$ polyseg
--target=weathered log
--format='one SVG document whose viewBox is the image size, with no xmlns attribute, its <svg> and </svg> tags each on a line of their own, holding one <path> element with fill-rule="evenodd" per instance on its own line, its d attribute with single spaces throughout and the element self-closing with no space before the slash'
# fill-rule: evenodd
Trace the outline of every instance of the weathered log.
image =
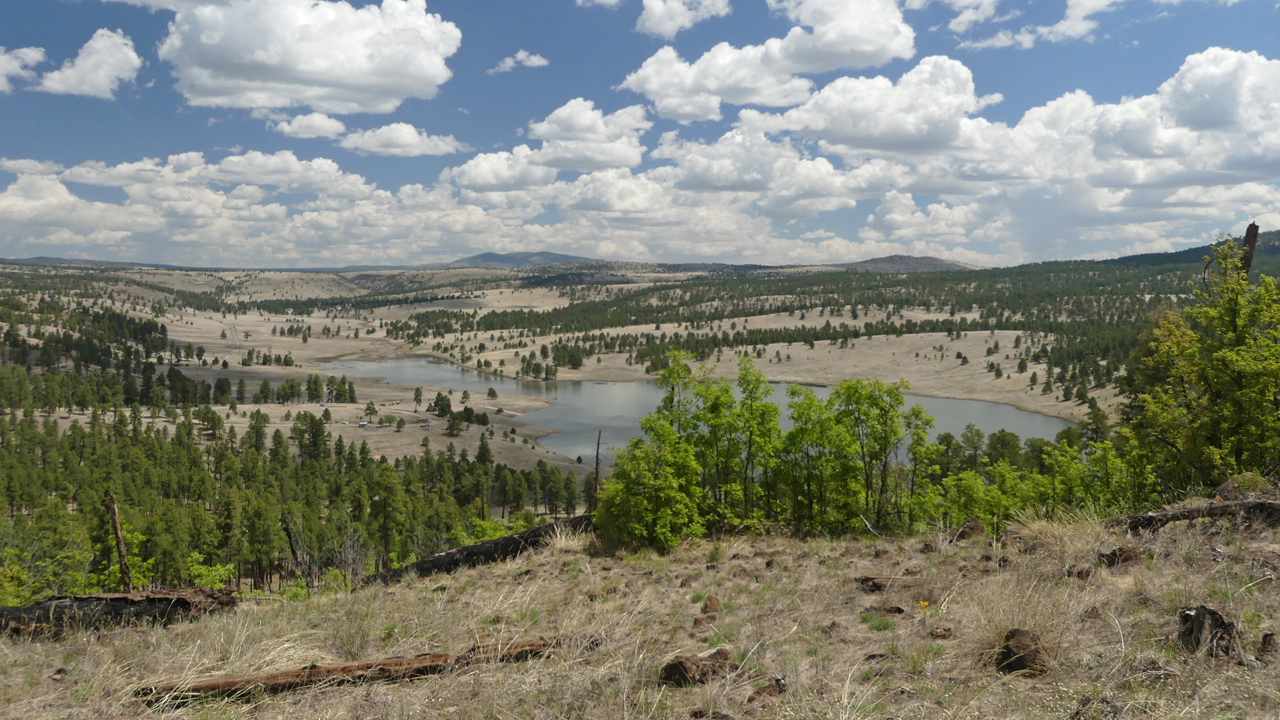
<svg viewBox="0 0 1280 720">
<path fill-rule="evenodd" d="M 12 634 L 25 634 L 58 636 L 70 631 L 85 629 L 97 629 L 142 623 L 155 623 L 164 625 L 233 607 L 239 602 L 232 591 L 223 589 L 185 588 L 181 589 L 131 593 L 114 593 L 55 597 L 26 607 L 0 607 L 0 629 Z"/>
<path fill-rule="evenodd" d="M 1222 517 L 1240 514 L 1262 515 L 1280 518 L 1280 501 L 1266 500 L 1247 500 L 1245 501 L 1225 502 L 1187 508 L 1107 519 L 1103 524 L 1108 527 L 1122 527 L 1130 531 L 1157 529 L 1173 522 L 1205 518 Z"/>
<path fill-rule="evenodd" d="M 556 523 L 538 527 L 519 533 L 458 548 L 424 558 L 416 562 L 369 576 L 364 580 L 362 584 L 385 583 L 394 583 L 409 573 L 422 577 L 455 571 L 461 568 L 493 563 L 509 559 L 529 549 L 540 547 L 551 540 L 559 530 L 580 532 L 592 530 L 594 515 L 586 514 Z"/>
<path fill-rule="evenodd" d="M 399 657 L 328 666 L 312 665 L 292 670 L 195 681 L 179 681 L 137 688 L 135 695 L 151 702 L 180 703 L 202 696 L 236 698 L 257 693 L 283 692 L 310 686 L 323 685 L 404 681 L 449 672 L 472 665 L 486 663 L 520 662 L 544 656 L 552 650 L 565 644 L 562 638 L 540 638 L 533 640 L 510 643 L 493 643 L 477 645 L 461 655 L 425 654 L 412 657 Z"/>
<path fill-rule="evenodd" d="M 445 654 L 428 654 L 405 658 L 388 658 L 374 661 L 326 666 L 313 665 L 298 669 L 262 674 L 237 676 L 194 682 L 172 682 L 138 689 L 135 694 L 152 702 L 164 701 L 178 702 L 200 696 L 236 697 L 255 692 L 283 692 L 313 685 L 368 682 L 391 682 L 416 678 L 446 672 L 456 665 L 458 657 Z"/>
</svg>

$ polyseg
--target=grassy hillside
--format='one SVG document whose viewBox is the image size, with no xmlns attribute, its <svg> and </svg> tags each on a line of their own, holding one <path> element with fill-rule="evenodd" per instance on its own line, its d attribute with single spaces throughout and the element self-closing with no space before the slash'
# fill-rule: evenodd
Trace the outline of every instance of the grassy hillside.
<svg viewBox="0 0 1280 720">
<path fill-rule="evenodd" d="M 1177 641 L 1177 610 L 1204 603 L 1239 622 L 1249 653 L 1274 625 L 1276 539 L 1273 530 L 1238 528 L 1226 521 L 1169 527 L 1152 536 L 1127 539 L 1084 519 L 1061 523 L 1033 520 L 1013 527 L 1003 543 L 979 536 L 955 542 L 947 535 L 868 541 L 749 538 L 687 543 L 668 556 L 600 553 L 591 537 L 562 537 L 545 549 L 508 562 L 414 582 L 286 602 L 245 603 L 236 613 L 163 629 L 140 628 L 73 636 L 61 642 L 1 640 L 0 713 L 6 717 L 135 717 L 147 711 L 130 693 L 139 683 L 273 670 L 384 656 L 461 651 L 477 642 L 558 636 L 572 639 L 555 657 L 511 665 L 488 665 L 399 684 L 310 689 L 240 702 L 212 701 L 162 713 L 174 718 L 691 718 L 697 710 L 713 710 L 734 718 L 1034 718 L 1107 717 L 1104 704 L 1074 716 L 1084 697 L 1104 698 L 1127 716 L 1210 718 L 1274 717 L 1280 709 L 1277 666 L 1249 667 L 1187 653 Z M 994 653 L 1011 627 L 1035 632 L 1051 651 L 1052 667 L 1042 678 L 1001 674 L 994 666 Z M 724 646 L 741 670 L 688 689 L 661 685 L 658 671 L 673 655 L 703 653 Z M 1140 558 L 1110 569 L 1096 557 L 1122 543 L 1140 547 Z M 783 676 L 788 691 L 778 697 L 750 700 L 754 689 Z M 862 576 L 897 577 L 884 592 L 867 592 Z M 713 594 L 723 606 L 714 615 L 701 612 Z M 1069 576 L 1068 568 L 1090 568 L 1087 580 Z"/>
</svg>

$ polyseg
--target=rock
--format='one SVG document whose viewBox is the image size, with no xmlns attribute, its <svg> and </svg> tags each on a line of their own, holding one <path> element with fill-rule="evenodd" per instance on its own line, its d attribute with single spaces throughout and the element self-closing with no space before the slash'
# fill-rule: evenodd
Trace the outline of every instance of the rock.
<svg viewBox="0 0 1280 720">
<path fill-rule="evenodd" d="M 704 681 L 700 659 L 693 656 L 677 656 L 670 661 L 661 669 L 659 677 L 660 683 L 682 687 L 698 684 Z"/>
<path fill-rule="evenodd" d="M 741 667 L 731 659 L 731 655 L 728 649 L 721 647 L 708 654 L 701 656 L 702 670 L 705 682 L 738 671 Z"/>
<path fill-rule="evenodd" d="M 699 708 L 690 711 L 690 718 L 696 720 L 706 719 L 707 720 L 734 720 L 733 716 L 723 712 L 706 708 Z"/>
<path fill-rule="evenodd" d="M 864 576 L 856 579 L 863 592 L 871 593 L 882 592 L 888 587 L 889 580 L 882 578 L 868 576 Z"/>
<path fill-rule="evenodd" d="M 712 625 L 717 621 L 718 617 L 716 613 L 709 613 L 695 618 L 692 627 L 695 630 L 702 628 L 705 626 Z"/>
<path fill-rule="evenodd" d="M 1076 710 L 1069 716 L 1070 720 L 1108 720 L 1121 717 L 1123 713 L 1123 708 L 1104 698 L 1097 698 L 1090 696 L 1083 696 Z"/>
<path fill-rule="evenodd" d="M 660 670 L 659 681 L 664 684 L 684 687 L 697 684 L 702 684 L 739 670 L 739 665 L 732 661 L 729 651 L 724 648 L 719 648 L 704 656 L 693 656 L 687 655 L 677 656 L 670 661 Z"/>
<path fill-rule="evenodd" d="M 1092 574 L 1092 570 L 1090 567 L 1082 565 L 1074 565 L 1066 570 L 1066 577 L 1081 580 L 1088 580 Z"/>
<path fill-rule="evenodd" d="M 1052 660 L 1048 649 L 1038 637 L 1028 631 L 1014 628 L 1008 631 L 996 658 L 997 669 L 1005 673 L 1021 673 L 1035 677 L 1046 673 L 1052 668 Z"/>
<path fill-rule="evenodd" d="M 980 519 L 976 517 L 972 517 L 961 526 L 954 538 L 956 541 L 963 540 L 973 537 L 982 537 L 986 535 L 986 531 L 985 527 Z"/>
<path fill-rule="evenodd" d="M 707 595 L 702 606 L 702 613 L 704 614 L 718 613 L 722 611 L 723 605 L 720 599 L 714 595 Z"/>
<path fill-rule="evenodd" d="M 1110 567 L 1115 567 L 1142 559 L 1143 557 L 1143 552 L 1141 548 L 1134 546 L 1120 546 L 1108 552 L 1102 552 L 1098 553 L 1098 563 Z"/>
<path fill-rule="evenodd" d="M 937 640 L 943 640 L 950 639 L 953 634 L 953 627 L 940 625 L 930 629 L 929 634 L 929 638 Z"/>
<path fill-rule="evenodd" d="M 1226 620 L 1219 612 L 1202 605 L 1195 608 L 1183 608 L 1178 612 L 1179 628 L 1178 637 L 1184 648 L 1190 652 L 1205 653 L 1210 657 L 1241 656 L 1235 623 Z"/>
<path fill-rule="evenodd" d="M 748 699 L 748 703 L 759 703 L 767 701 L 770 699 L 779 697 L 787 691 L 787 684 L 785 678 L 776 675 L 770 682 L 757 688 L 753 691 Z"/>
</svg>

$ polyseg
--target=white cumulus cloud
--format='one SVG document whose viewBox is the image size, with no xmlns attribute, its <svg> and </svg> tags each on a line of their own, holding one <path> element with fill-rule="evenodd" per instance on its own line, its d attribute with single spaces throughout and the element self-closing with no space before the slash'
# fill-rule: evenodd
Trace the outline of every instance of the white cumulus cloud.
<svg viewBox="0 0 1280 720">
<path fill-rule="evenodd" d="M 508 72 L 519 66 L 534 68 L 539 67 L 546 67 L 550 62 L 540 55 L 536 54 L 532 54 L 520 48 L 514 56 L 510 56 L 500 61 L 497 66 L 486 71 L 489 74 Z"/>
<path fill-rule="evenodd" d="M 1080 89 L 1028 110 L 1016 123 L 986 121 L 968 69 L 951 58 L 927 57 L 900 78 L 837 78 L 793 109 L 771 113 L 752 111 L 716 140 L 680 128 L 666 132 L 650 154 L 640 143 L 652 120 L 638 105 L 609 113 L 578 97 L 528 127 L 529 143 L 506 151 L 482 153 L 440 173 L 435 183 L 384 190 L 328 158 L 248 151 L 210 162 L 198 151 L 119 163 L 85 162 L 67 169 L 42 159 L 0 159 L 0 255 L 92 254 L 189 264 L 325 265 L 377 262 L 414 262 L 470 254 L 480 247 L 499 250 L 544 249 L 610 258 L 760 262 L 834 262 L 898 253 L 935 255 L 985 265 L 1065 257 L 1097 257 L 1186 246 L 1255 218 L 1274 227 L 1280 210 L 1280 63 L 1258 53 L 1213 48 L 1187 57 L 1176 73 L 1146 94 L 1102 104 Z M 119 188 L 125 201 L 96 203 L 74 195 L 79 184 Z M 851 207 L 871 209 L 864 227 L 845 227 Z M 411 144 L 424 135 L 412 126 Z"/>
<path fill-rule="evenodd" d="M 36 47 L 18 48 L 7 52 L 4 47 L 0 45 L 0 93 L 9 93 L 13 90 L 12 79 L 25 80 L 34 79 L 35 73 L 29 68 L 45 61 L 45 50 Z"/>
<path fill-rule="evenodd" d="M 353 131 L 342 138 L 339 144 L 343 148 L 357 152 L 396 157 L 414 157 L 432 155 L 445 155 L 469 150 L 467 145 L 456 140 L 452 135 L 448 136 L 430 135 L 406 123 L 393 123 L 376 129 Z"/>
<path fill-rule="evenodd" d="M 481 153 L 460 166 L 442 171 L 441 181 L 452 181 L 463 187 L 479 191 L 502 191 L 521 190 L 554 182 L 557 169 L 537 165 L 529 161 L 534 152 L 526 145 L 519 145 L 509 152 Z"/>
<path fill-rule="evenodd" d="M 662 116 L 684 122 L 721 119 L 720 103 L 782 107 L 798 104 L 808 97 L 813 82 L 796 75 L 841 69 L 879 66 L 894 59 L 914 56 L 914 31 L 907 25 L 895 0 L 768 0 L 769 7 L 797 23 L 784 38 L 772 38 L 761 44 L 738 48 L 726 43 L 718 44 L 693 63 L 684 60 L 672 46 L 662 47 L 620 85 L 649 98 Z"/>
<path fill-rule="evenodd" d="M 790 130 L 835 144 L 866 149 L 910 151 L 934 150 L 954 143 L 961 134 L 961 120 L 982 108 L 1000 100 L 1000 95 L 977 97 L 971 71 L 959 61 L 940 56 L 924 58 L 895 83 L 883 77 L 867 78 L 842 77 L 833 81 L 802 104 L 780 115 L 771 115 L 745 109 L 742 114 L 743 125 L 771 131 Z"/>
<path fill-rule="evenodd" d="M 137 54 L 132 40 L 119 30 L 111 31 L 104 28 L 98 30 L 80 50 L 75 59 L 69 60 L 59 69 L 45 73 L 40 82 L 34 89 L 49 93 L 87 96 L 110 100 L 114 98 L 115 91 L 123 83 L 133 83 L 142 65 L 142 60 Z"/>
<path fill-rule="evenodd" d="M 392 0 L 356 7 L 342 0 L 114 0 L 174 12 L 167 37 L 160 43 L 159 58 L 172 64 L 178 90 L 193 106 L 260 109 L 305 106 L 326 114 L 391 113 L 407 98 L 431 99 L 452 74 L 445 61 L 459 49 L 462 33 L 454 24 L 427 12 L 425 0 Z"/>
<path fill-rule="evenodd" d="M 641 162 L 644 150 L 638 137 L 652 126 L 643 107 L 638 105 L 627 107 L 609 115 L 596 108 L 592 101 L 576 98 L 554 111 L 543 121 L 530 124 L 528 136 L 532 139 L 543 141 L 542 147 L 530 157 L 534 163 L 567 170 L 590 171 L 613 167 L 633 167 Z"/>
<path fill-rule="evenodd" d="M 729 0 L 644 0 L 642 13 L 637 21 L 636 30 L 671 40 L 680 31 L 691 28 L 698 23 L 711 18 L 725 16 L 731 13 L 731 6 Z"/>
<path fill-rule="evenodd" d="M 990 20 L 994 17 L 1000 0 L 940 0 L 958 13 L 948 24 L 947 28 L 956 33 L 964 33 L 976 24 Z M 912 10 L 922 9 L 928 5 L 931 0 L 907 0 L 905 7 Z"/>
<path fill-rule="evenodd" d="M 346 130 L 345 124 L 338 120 L 319 112 L 296 116 L 292 119 L 275 123 L 272 127 L 275 131 L 290 137 L 305 139 L 322 138 L 335 138 L 343 134 Z"/>
</svg>

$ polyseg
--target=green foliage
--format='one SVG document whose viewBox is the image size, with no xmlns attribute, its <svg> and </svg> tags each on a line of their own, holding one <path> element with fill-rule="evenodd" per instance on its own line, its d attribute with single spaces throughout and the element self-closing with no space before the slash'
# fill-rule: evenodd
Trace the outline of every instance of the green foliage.
<svg viewBox="0 0 1280 720">
<path fill-rule="evenodd" d="M 1160 484 L 1160 494 L 1167 499 L 1205 490 L 1232 476 L 1247 471 L 1272 476 L 1280 466 L 1280 414 L 1277 410 L 1280 382 L 1280 300 L 1274 278 L 1262 274 L 1252 283 L 1242 266 L 1242 250 L 1231 241 L 1214 250 L 1211 271 L 1206 274 L 1205 287 L 1194 291 L 1197 303 L 1183 312 L 1167 312 L 1157 321 L 1137 355 L 1128 411 L 1132 439 Z"/>
<path fill-rule="evenodd" d="M 700 471 L 692 447 L 680 437 L 673 426 L 661 416 L 654 414 L 640 420 L 645 439 L 635 438 L 615 457 L 613 474 L 605 484 L 597 519 L 600 530 L 606 537 L 624 545 L 652 547 L 661 552 L 670 551 L 685 537 L 702 535 L 703 525 L 698 509 L 701 492 L 695 481 Z"/>
<path fill-rule="evenodd" d="M 493 520 L 481 520 L 477 519 L 472 522 L 471 539 L 474 542 L 478 542 L 502 537 L 511 534 L 506 525 L 499 521 Z"/>
<path fill-rule="evenodd" d="M 221 564 L 205 565 L 205 555 L 197 551 L 193 551 L 188 555 L 187 562 L 188 570 L 191 580 L 196 587 L 209 588 L 217 588 L 226 586 L 237 576 L 234 564 Z"/>
</svg>

